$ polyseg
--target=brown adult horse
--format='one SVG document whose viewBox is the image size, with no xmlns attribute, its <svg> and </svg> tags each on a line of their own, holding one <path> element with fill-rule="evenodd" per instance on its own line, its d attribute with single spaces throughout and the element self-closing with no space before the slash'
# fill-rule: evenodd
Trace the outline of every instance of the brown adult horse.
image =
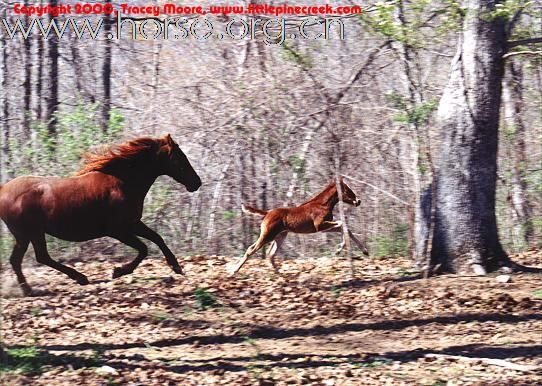
<svg viewBox="0 0 542 386">
<path fill-rule="evenodd" d="M 162 138 L 140 138 L 111 147 L 101 153 L 87 154 L 85 166 L 72 178 L 51 178 L 28 176 L 17 178 L 0 187 L 0 218 L 4 221 L 16 240 L 10 260 L 24 294 L 30 296 L 32 292 L 23 275 L 21 266 L 23 257 L 30 242 L 33 246 L 37 261 L 65 274 L 82 285 L 90 283 L 85 275 L 52 259 L 47 251 L 45 234 L 69 241 L 83 241 L 108 236 L 132 247 L 138 251 L 137 257 L 129 263 L 114 269 L 113 278 L 131 273 L 148 254 L 147 247 L 137 236 L 150 240 L 158 246 L 164 254 L 167 262 L 175 272 L 181 274 L 182 270 L 173 254 L 159 235 L 141 222 L 144 198 L 158 176 L 167 175 L 183 185 L 191 192 L 196 191 L 201 185 L 201 181 L 183 152 L 169 135 Z"/>
<path fill-rule="evenodd" d="M 248 258 L 259 250 L 267 243 L 272 243 L 266 254 L 275 270 L 278 271 L 274 258 L 278 250 L 289 232 L 299 233 L 334 232 L 342 232 L 342 222 L 333 220 L 333 210 L 339 199 L 336 183 L 332 181 L 322 191 L 308 201 L 296 207 L 277 208 L 270 211 L 266 211 L 243 205 L 243 212 L 263 216 L 260 235 L 257 241 L 249 247 L 239 262 L 228 271 L 233 275 L 241 268 Z M 354 206 L 359 206 L 361 202 L 341 176 L 340 180 L 342 195 L 341 201 Z M 366 256 L 368 254 L 367 247 L 349 230 L 349 235 Z"/>
</svg>

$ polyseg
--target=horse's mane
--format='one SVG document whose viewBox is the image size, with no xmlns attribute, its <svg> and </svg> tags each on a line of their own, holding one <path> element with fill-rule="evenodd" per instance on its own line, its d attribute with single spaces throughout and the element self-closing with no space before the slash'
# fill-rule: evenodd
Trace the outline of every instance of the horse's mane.
<svg viewBox="0 0 542 386">
<path fill-rule="evenodd" d="M 94 171 L 111 172 L 120 167 L 129 168 L 139 161 L 142 157 L 151 153 L 157 153 L 159 148 L 163 145 L 163 140 L 159 138 L 142 137 L 123 143 L 106 147 L 94 152 L 88 152 L 83 155 L 84 165 L 75 175 L 80 175 Z"/>
</svg>

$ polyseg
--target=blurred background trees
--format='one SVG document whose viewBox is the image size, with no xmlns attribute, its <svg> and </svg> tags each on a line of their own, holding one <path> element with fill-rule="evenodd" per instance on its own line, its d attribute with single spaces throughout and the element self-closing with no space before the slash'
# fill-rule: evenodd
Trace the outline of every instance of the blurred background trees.
<svg viewBox="0 0 542 386">
<path fill-rule="evenodd" d="M 239 254 L 257 237 L 258 228 L 254 219 L 241 215 L 241 202 L 266 209 L 305 201 L 333 178 L 337 166 L 364 203 L 358 208 L 346 208 L 349 228 L 368 241 L 373 255 L 410 255 L 414 249 L 415 209 L 422 190 L 430 183 L 443 138 L 435 124 L 436 109 L 450 74 L 450 66 L 466 13 L 465 4 L 452 0 L 399 0 L 363 3 L 365 14 L 343 18 L 347 38 L 341 41 L 334 32 L 327 40 L 288 39 L 284 45 L 266 45 L 260 33 L 255 40 L 208 39 L 107 40 L 103 30 L 111 27 L 106 17 L 99 40 L 80 39 L 71 31 L 62 39 L 43 40 L 36 29 L 29 39 L 10 39 L 3 29 L 0 35 L 1 54 L 1 183 L 22 174 L 69 176 L 80 167 L 80 155 L 91 148 L 141 135 L 161 135 L 169 133 L 177 140 L 202 178 L 203 187 L 191 195 L 165 176 L 153 187 L 147 199 L 144 222 L 158 230 L 176 253 Z M 503 18 L 511 44 L 508 50 L 499 136 L 496 206 L 498 226 L 504 248 L 511 253 L 535 246 L 542 232 L 542 67 L 541 44 L 532 39 L 542 35 L 542 3 L 516 0 L 499 3 L 490 17 Z M 331 233 L 289 238 L 281 254 L 292 257 L 300 255 L 318 256 L 331 254 L 340 237 Z M 107 239 L 78 244 L 49 240 L 53 255 L 132 253 Z M 13 240 L 0 228 L 0 257 L 5 258 Z M 2 4 L 2 18 L 15 22 L 10 5 Z M 229 16 L 214 19 L 216 29 L 224 29 Z M 288 16 L 289 34 L 301 18 Z M 95 26 L 101 15 L 89 19 Z"/>
</svg>

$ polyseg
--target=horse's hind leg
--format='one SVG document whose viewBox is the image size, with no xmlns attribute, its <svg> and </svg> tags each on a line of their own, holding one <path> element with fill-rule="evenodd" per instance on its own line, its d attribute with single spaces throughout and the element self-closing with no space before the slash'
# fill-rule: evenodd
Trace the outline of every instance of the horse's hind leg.
<svg viewBox="0 0 542 386">
<path fill-rule="evenodd" d="M 268 258 L 274 270 L 278 273 L 279 270 L 275 260 L 276 253 L 277 253 L 284 241 L 288 233 L 289 232 L 285 231 L 281 233 L 280 233 L 271 244 L 271 245 L 267 251 L 266 255 Z"/>
<path fill-rule="evenodd" d="M 13 249 L 12 253 L 10 257 L 10 262 L 15 273 L 19 284 L 25 296 L 32 296 L 32 291 L 30 287 L 27 283 L 22 271 L 22 262 L 24 255 L 28 249 L 29 241 L 17 238 L 16 243 Z"/>
<path fill-rule="evenodd" d="M 36 259 L 39 263 L 44 264 L 65 274 L 77 282 L 81 285 L 89 284 L 87 277 L 74 269 L 66 266 L 52 259 L 47 250 L 47 248 L 44 233 L 34 237 L 31 240 L 36 255 Z"/>
<path fill-rule="evenodd" d="M 125 264 L 120 267 L 115 267 L 112 276 L 114 279 L 133 272 L 141 262 L 148 254 L 148 249 L 146 245 L 134 235 L 122 237 L 117 236 L 113 237 L 121 242 L 137 250 L 138 254 L 136 258 L 129 263 Z"/>
<path fill-rule="evenodd" d="M 172 269 L 175 273 L 179 274 L 183 274 L 182 268 L 180 266 L 175 256 L 172 252 L 168 247 L 160 235 L 153 230 L 148 227 L 143 223 L 139 222 L 136 226 L 134 230 L 137 236 L 140 236 L 152 242 L 158 246 L 166 258 L 167 263 Z"/>
</svg>

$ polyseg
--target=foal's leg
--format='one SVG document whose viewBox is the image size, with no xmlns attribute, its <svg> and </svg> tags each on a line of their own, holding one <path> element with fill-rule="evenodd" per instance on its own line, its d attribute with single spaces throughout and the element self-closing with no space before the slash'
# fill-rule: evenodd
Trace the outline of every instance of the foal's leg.
<svg viewBox="0 0 542 386">
<path fill-rule="evenodd" d="M 113 279 L 120 277 L 124 275 L 131 274 L 148 254 L 148 249 L 146 245 L 134 235 L 129 235 L 127 236 L 115 236 L 114 238 L 127 245 L 137 250 L 138 254 L 136 258 L 130 262 L 119 267 L 115 267 L 112 274 Z"/>
<path fill-rule="evenodd" d="M 328 221 L 323 224 L 324 229 L 321 230 L 324 232 L 342 232 L 342 224 L 340 221 L 336 222 L 330 222 Z M 360 240 L 348 229 L 348 233 L 350 237 L 354 242 L 361 250 L 364 255 L 369 255 L 368 250 L 365 244 Z M 340 253 L 344 247 L 345 243 L 344 237 L 342 241 L 336 252 L 336 254 Z"/>
<path fill-rule="evenodd" d="M 276 264 L 275 258 L 276 254 L 280 248 L 284 241 L 288 233 L 289 232 L 283 231 L 285 232 L 280 233 L 271 244 L 271 245 L 267 251 L 266 255 L 269 259 L 272 266 L 274 270 L 278 273 L 278 267 Z"/>
<path fill-rule="evenodd" d="M 260 235 L 257 241 L 248 248 L 244 255 L 237 264 L 233 267 L 228 269 L 230 276 L 233 276 L 245 263 L 249 257 L 261 249 L 264 245 L 268 243 L 275 238 L 270 236 L 268 232 L 264 227 L 262 227 Z"/>
<path fill-rule="evenodd" d="M 364 255 L 368 256 L 369 254 L 368 250 L 365 243 L 364 243 L 360 240 L 349 230 L 349 235 L 351 238 L 355 243 L 361 250 Z"/>
<path fill-rule="evenodd" d="M 87 277 L 74 269 L 66 266 L 52 259 L 47 250 L 45 236 L 45 234 L 41 234 L 30 239 L 33 245 L 36 256 L 36 260 L 40 263 L 44 264 L 65 274 L 72 279 L 76 281 L 81 285 L 89 284 Z"/>
<path fill-rule="evenodd" d="M 228 269 L 230 276 L 232 276 L 244 265 L 248 258 L 262 248 L 265 244 L 261 237 L 257 240 L 257 241 L 248 248 L 244 255 L 237 264 L 233 267 Z"/>
<path fill-rule="evenodd" d="M 12 253 L 10 257 L 10 262 L 15 273 L 19 284 L 25 296 L 32 296 L 32 291 L 30 287 L 27 283 L 22 271 L 22 261 L 25 254 L 28 248 L 29 240 L 17 238 L 16 243 L 13 249 Z"/>
<path fill-rule="evenodd" d="M 160 235 L 151 229 L 147 227 L 143 222 L 139 222 L 134 229 L 136 235 L 147 239 L 157 245 L 165 256 L 168 264 L 176 274 L 183 274 L 182 268 L 180 266 L 175 256 L 170 249 L 169 249 Z"/>
</svg>

